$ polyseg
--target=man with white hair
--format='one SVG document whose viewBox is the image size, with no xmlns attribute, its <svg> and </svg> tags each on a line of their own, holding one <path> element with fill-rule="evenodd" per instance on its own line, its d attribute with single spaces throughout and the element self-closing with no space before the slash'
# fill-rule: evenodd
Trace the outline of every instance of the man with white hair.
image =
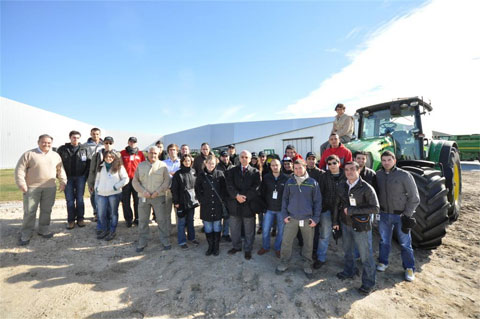
<svg viewBox="0 0 480 319">
<path fill-rule="evenodd" d="M 250 204 L 258 195 L 260 184 L 260 174 L 258 170 L 249 165 L 252 156 L 249 151 L 245 150 L 240 153 L 240 165 L 233 167 L 226 176 L 227 186 L 227 191 L 229 196 L 228 207 L 230 215 L 230 223 L 231 235 L 233 248 L 227 252 L 231 255 L 242 250 L 241 233 L 242 224 L 243 224 L 245 233 L 244 249 L 245 251 L 245 259 L 250 260 L 252 256 L 251 252 L 253 248 L 253 244 L 255 236 L 255 212 L 250 208 Z"/>
<path fill-rule="evenodd" d="M 139 237 L 136 249 L 136 252 L 142 252 L 147 245 L 149 234 L 149 218 L 152 207 L 156 213 L 155 216 L 159 231 L 160 241 L 166 251 L 172 248 L 169 239 L 170 231 L 170 221 L 166 207 L 166 193 L 170 184 L 170 176 L 166 164 L 158 159 L 160 151 L 158 147 L 153 146 L 149 148 L 147 156 L 147 161 L 140 162 L 136 170 L 133 181 L 133 186 L 138 193 L 140 199 L 139 208 L 139 214 L 138 229 Z"/>
</svg>

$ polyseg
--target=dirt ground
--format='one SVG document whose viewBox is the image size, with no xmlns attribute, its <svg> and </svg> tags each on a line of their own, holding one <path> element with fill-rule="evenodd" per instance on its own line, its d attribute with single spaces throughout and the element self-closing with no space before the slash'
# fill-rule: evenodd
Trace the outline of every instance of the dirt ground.
<svg viewBox="0 0 480 319">
<path fill-rule="evenodd" d="M 417 272 L 415 282 L 404 282 L 398 245 L 394 246 L 391 256 L 389 269 L 377 276 L 377 290 L 367 297 L 361 296 L 355 289 L 360 286 L 360 278 L 341 281 L 334 275 L 342 269 L 342 244 L 331 243 L 327 264 L 315 273 L 315 278 L 309 280 L 304 275 L 300 264 L 299 247 L 295 244 L 294 258 L 298 263 L 285 274 L 278 276 L 273 272 L 278 262 L 272 251 L 262 257 L 255 254 L 250 262 L 244 259 L 243 254 L 227 255 L 230 244 L 222 242 L 220 256 L 205 257 L 206 244 L 204 236 L 200 231 L 200 221 L 196 219 L 197 236 L 202 244 L 183 252 L 176 244 L 171 251 L 161 251 L 155 224 L 151 224 L 152 238 L 143 254 L 135 253 L 136 228 L 127 229 L 121 217 L 116 238 L 110 242 L 95 239 L 95 223 L 90 222 L 82 229 L 66 230 L 66 210 L 64 201 L 57 201 L 52 216 L 51 230 L 55 232 L 54 239 L 44 239 L 35 235 L 27 247 L 17 247 L 17 240 L 22 218 L 21 202 L 0 204 L 0 316 L 4 318 L 201 318 L 340 318 L 480 318 L 479 252 L 480 248 L 480 192 L 479 188 L 480 172 L 463 172 L 463 206 L 459 220 L 450 226 L 442 247 L 432 251 L 415 251 Z M 254 249 L 258 250 L 261 245 L 261 237 L 257 234 Z M 375 253 L 378 254 L 378 235 L 374 234 Z M 92 210 L 88 205 L 85 216 L 92 216 Z M 176 243 L 175 236 L 171 235 L 172 242 Z"/>
</svg>

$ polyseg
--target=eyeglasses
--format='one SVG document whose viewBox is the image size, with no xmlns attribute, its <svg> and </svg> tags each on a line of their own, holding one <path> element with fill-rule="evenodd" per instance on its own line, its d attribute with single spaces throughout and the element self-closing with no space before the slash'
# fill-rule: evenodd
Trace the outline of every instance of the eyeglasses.
<svg viewBox="0 0 480 319">
<path fill-rule="evenodd" d="M 335 162 L 329 162 L 326 164 L 331 165 L 338 165 L 338 162 L 334 161 Z"/>
<path fill-rule="evenodd" d="M 105 145 L 111 145 L 114 143 L 108 142 L 104 142 Z"/>
</svg>

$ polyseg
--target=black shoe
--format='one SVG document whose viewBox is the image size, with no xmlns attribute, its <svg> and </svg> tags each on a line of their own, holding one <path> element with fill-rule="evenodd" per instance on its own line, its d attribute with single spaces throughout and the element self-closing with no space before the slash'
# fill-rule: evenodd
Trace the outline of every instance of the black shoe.
<svg viewBox="0 0 480 319">
<path fill-rule="evenodd" d="M 96 232 L 96 236 L 97 236 L 102 233 L 102 230 L 98 230 L 97 228 Z"/>
<path fill-rule="evenodd" d="M 30 240 L 23 240 L 20 238 L 18 242 L 18 245 L 21 246 L 25 246 L 29 244 Z"/>
<path fill-rule="evenodd" d="M 187 244 L 184 244 L 180 245 L 180 248 L 183 250 L 187 250 L 189 247 L 188 248 Z"/>
<path fill-rule="evenodd" d="M 251 252 L 245 252 L 245 254 L 244 255 L 246 260 L 250 260 L 252 257 L 252 256 Z"/>
<path fill-rule="evenodd" d="M 272 229 L 271 233 L 271 237 L 276 237 L 276 229 Z"/>
<path fill-rule="evenodd" d="M 190 242 L 196 246 L 198 246 L 200 244 L 198 240 L 195 239 Z"/>
<path fill-rule="evenodd" d="M 145 246 L 143 247 L 136 247 L 136 252 L 139 253 L 143 252 L 145 248 Z"/>
<path fill-rule="evenodd" d="M 133 225 L 138 226 L 138 220 L 134 220 L 133 223 Z"/>
<path fill-rule="evenodd" d="M 126 226 L 127 228 L 131 228 L 132 226 L 132 222 L 126 222 Z"/>
<path fill-rule="evenodd" d="M 229 235 L 225 235 L 223 236 L 222 237 L 223 241 L 228 242 L 232 242 L 231 237 Z"/>
<path fill-rule="evenodd" d="M 363 295 L 367 296 L 368 295 L 372 292 L 373 292 L 374 288 L 375 287 L 368 288 L 362 285 L 362 286 L 358 288 L 358 292 Z"/>
<path fill-rule="evenodd" d="M 54 235 L 53 233 L 50 233 L 46 234 L 37 234 L 43 238 L 48 239 L 52 238 Z"/>
<path fill-rule="evenodd" d="M 230 255 L 232 255 L 238 252 L 240 252 L 243 250 L 241 249 L 237 249 L 233 248 L 229 250 L 228 253 Z"/>
<path fill-rule="evenodd" d="M 262 234 L 262 227 L 259 227 L 258 231 L 257 229 L 257 234 Z"/>
<path fill-rule="evenodd" d="M 116 233 L 114 232 L 110 232 L 105 238 L 106 241 L 110 241 L 114 239 L 116 237 Z"/>
<path fill-rule="evenodd" d="M 213 254 L 214 256 L 218 256 L 219 254 L 219 250 L 221 234 L 220 232 L 214 232 L 213 235 Z"/>
<path fill-rule="evenodd" d="M 316 260 L 313 265 L 313 268 L 315 269 L 319 269 L 326 263 L 321 261 L 317 260 Z"/>
<path fill-rule="evenodd" d="M 109 236 L 109 231 L 102 231 L 97 235 L 97 239 L 104 239 L 108 234 Z"/>
<path fill-rule="evenodd" d="M 349 276 L 342 271 L 342 272 L 337 273 L 337 278 L 341 279 L 339 280 L 351 279 L 355 277 L 356 273 L 352 274 L 354 275 Z"/>
<path fill-rule="evenodd" d="M 167 245 L 165 246 L 164 244 L 163 249 L 164 250 L 166 251 L 171 250 L 172 246 L 171 245 Z"/>
</svg>

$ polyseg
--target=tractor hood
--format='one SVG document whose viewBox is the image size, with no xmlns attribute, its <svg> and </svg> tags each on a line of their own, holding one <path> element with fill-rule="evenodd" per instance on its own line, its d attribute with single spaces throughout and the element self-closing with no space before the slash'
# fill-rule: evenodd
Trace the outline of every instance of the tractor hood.
<svg viewBox="0 0 480 319">
<path fill-rule="evenodd" d="M 394 143 L 392 137 L 374 137 L 368 138 L 357 139 L 350 142 L 344 145 L 353 153 L 357 151 L 364 151 L 368 153 L 366 166 L 376 170 L 378 169 L 381 163 L 381 159 L 380 156 L 383 151 L 388 150 L 394 152 Z"/>
</svg>

